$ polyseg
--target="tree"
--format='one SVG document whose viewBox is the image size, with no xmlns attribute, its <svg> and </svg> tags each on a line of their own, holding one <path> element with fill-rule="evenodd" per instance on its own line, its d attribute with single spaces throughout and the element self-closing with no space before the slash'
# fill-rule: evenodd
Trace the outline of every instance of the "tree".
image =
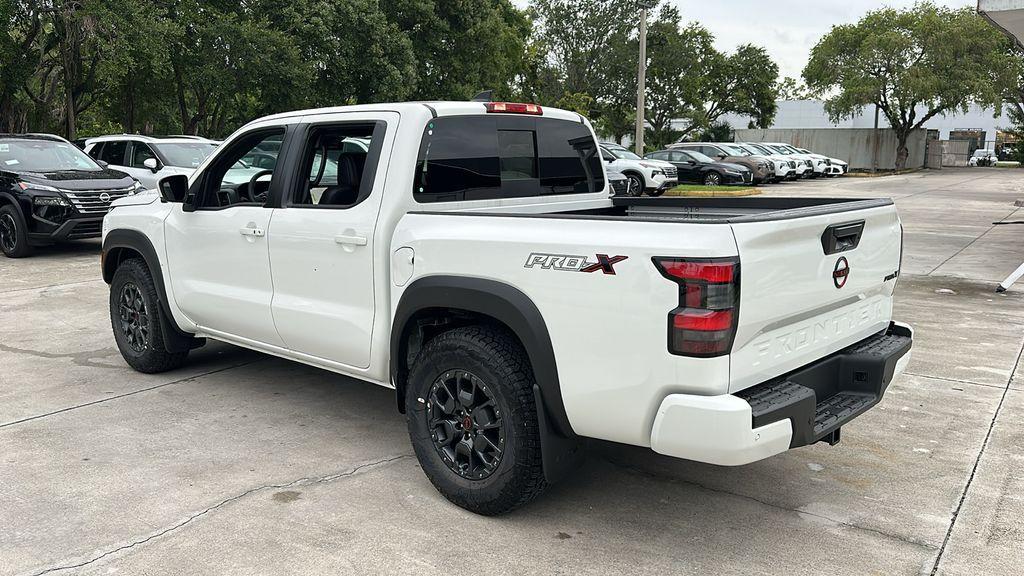
<svg viewBox="0 0 1024 576">
<path fill-rule="evenodd" d="M 825 108 L 834 121 L 858 114 L 868 105 L 876 105 L 888 121 L 897 139 L 895 169 L 906 168 L 908 154 L 907 141 L 910 134 L 935 116 L 966 109 L 971 102 L 999 109 L 1013 69 L 1008 59 L 1007 39 L 969 8 L 951 10 L 926 1 L 906 10 L 886 8 L 870 12 L 856 24 L 837 26 L 814 47 L 803 76 L 810 89 L 834 94 L 825 101 Z"/>
<path fill-rule="evenodd" d="M 791 101 L 817 99 L 819 95 L 810 89 L 799 80 L 788 76 L 776 84 L 777 100 Z"/>
<path fill-rule="evenodd" d="M 702 118 L 698 111 L 703 106 L 702 93 L 705 83 L 716 65 L 720 66 L 725 57 L 713 48 L 714 38 L 702 25 L 694 23 L 682 28 L 680 15 L 676 7 L 666 6 L 656 21 L 650 24 L 648 34 L 648 52 L 651 58 L 648 67 L 645 118 L 650 127 L 645 134 L 645 141 L 654 148 L 661 148 L 682 136 L 701 127 Z M 681 119 L 688 120 L 688 125 L 679 130 L 674 129 L 673 122 Z"/>
<path fill-rule="evenodd" d="M 621 86 L 629 81 L 619 78 L 612 80 L 603 71 L 621 73 L 626 69 L 635 78 L 637 61 L 635 56 L 623 62 L 622 42 L 627 42 L 636 26 L 637 6 L 635 0 L 533 0 L 529 16 L 534 22 L 532 44 L 541 59 L 536 63 L 535 74 L 536 85 L 529 88 L 538 103 L 552 105 L 567 95 L 588 95 L 593 101 L 587 115 L 599 119 L 602 105 L 609 106 L 621 99 Z"/>
<path fill-rule="evenodd" d="M 412 42 L 418 76 L 413 98 L 467 100 L 486 88 L 507 93 L 516 76 L 521 73 L 524 65 L 525 47 L 532 26 L 524 11 L 517 9 L 509 0 L 381 0 L 382 10 Z"/>
<path fill-rule="evenodd" d="M 652 146 L 661 147 L 680 138 L 690 137 L 720 122 L 724 115 L 732 113 L 750 116 L 758 127 L 769 127 L 776 112 L 776 89 L 778 68 L 764 49 L 750 45 L 742 45 L 731 55 L 714 49 L 714 36 L 698 22 L 682 26 L 679 11 L 672 6 L 665 6 L 658 19 L 650 25 L 648 82 L 646 119 L 650 125 L 647 138 Z"/>
</svg>

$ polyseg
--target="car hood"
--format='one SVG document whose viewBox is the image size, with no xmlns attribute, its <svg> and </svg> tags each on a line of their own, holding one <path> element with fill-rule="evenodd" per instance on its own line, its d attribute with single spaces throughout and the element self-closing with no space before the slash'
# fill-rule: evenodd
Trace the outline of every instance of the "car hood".
<svg viewBox="0 0 1024 576">
<path fill-rule="evenodd" d="M 134 183 L 135 179 L 127 174 L 113 169 L 108 168 L 101 171 L 63 171 L 46 173 L 28 172 L 19 172 L 15 174 L 25 183 L 35 183 L 69 191 L 122 189 L 131 187 Z"/>
<path fill-rule="evenodd" d="M 706 164 L 704 165 L 717 168 L 724 170 L 728 170 L 740 172 L 749 171 L 749 169 L 742 165 L 733 163 L 725 162 L 715 162 Z"/>
<path fill-rule="evenodd" d="M 139 193 L 114 200 L 111 204 L 112 207 L 125 206 L 138 206 L 151 204 L 159 199 L 160 197 L 159 193 L 154 189 L 148 190 Z"/>
<path fill-rule="evenodd" d="M 632 162 L 643 163 L 662 168 L 675 168 L 675 165 L 670 162 L 666 161 L 648 158 L 644 158 L 641 160 L 632 160 Z"/>
</svg>

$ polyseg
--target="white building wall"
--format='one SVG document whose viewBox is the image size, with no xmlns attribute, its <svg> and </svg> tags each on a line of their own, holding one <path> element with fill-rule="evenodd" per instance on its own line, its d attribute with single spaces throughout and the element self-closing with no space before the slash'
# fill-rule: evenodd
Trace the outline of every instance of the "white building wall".
<svg viewBox="0 0 1024 576">
<path fill-rule="evenodd" d="M 823 102 L 818 100 L 804 100 L 800 101 L 777 101 L 778 112 L 771 128 L 776 129 L 837 128 L 873 128 L 874 118 L 874 107 L 866 107 L 863 113 L 852 118 L 833 123 L 825 112 Z M 1002 116 L 994 117 L 994 110 L 972 105 L 967 114 L 956 113 L 945 116 L 937 116 L 925 123 L 924 128 L 940 131 L 939 139 L 949 139 L 950 132 L 956 130 L 980 130 L 985 132 L 987 141 L 995 141 L 997 131 L 1013 125 L 1004 111 Z M 736 115 L 728 115 L 722 119 L 735 129 L 746 129 L 750 118 Z M 882 129 L 890 127 L 884 115 L 880 115 L 879 125 Z M 923 115 L 925 111 L 919 109 L 918 114 Z"/>
</svg>

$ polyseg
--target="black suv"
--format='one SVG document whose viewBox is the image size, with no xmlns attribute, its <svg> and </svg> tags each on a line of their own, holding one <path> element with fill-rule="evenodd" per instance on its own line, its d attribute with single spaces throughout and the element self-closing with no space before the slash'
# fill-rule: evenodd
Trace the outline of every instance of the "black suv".
<svg viewBox="0 0 1024 576">
<path fill-rule="evenodd" d="M 37 134 L 18 135 L 0 134 L 0 248 L 6 256 L 15 258 L 29 255 L 32 246 L 51 244 L 61 241 L 100 237 L 102 230 L 102 220 L 114 200 L 143 190 L 134 178 L 122 172 L 107 168 L 105 163 L 95 161 L 71 143 L 57 136 Z"/>
</svg>

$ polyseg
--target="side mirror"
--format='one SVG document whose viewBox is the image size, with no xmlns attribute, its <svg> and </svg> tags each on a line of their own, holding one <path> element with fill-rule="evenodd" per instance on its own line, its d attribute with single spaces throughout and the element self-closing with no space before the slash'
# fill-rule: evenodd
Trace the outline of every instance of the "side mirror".
<svg viewBox="0 0 1024 576">
<path fill-rule="evenodd" d="M 728 157 L 727 156 L 727 155 L 723 153 L 719 153 L 717 157 L 721 160 L 723 160 Z"/>
<path fill-rule="evenodd" d="M 158 186 L 163 202 L 183 203 L 188 193 L 189 184 L 188 177 L 182 174 L 176 174 L 160 179 Z"/>
<path fill-rule="evenodd" d="M 96 160 L 97 164 L 102 168 L 106 169 L 109 165 L 109 163 L 105 161 L 101 160 Z"/>
<path fill-rule="evenodd" d="M 159 163 L 156 158 L 148 158 L 144 160 L 143 165 L 154 173 L 158 172 L 160 168 Z"/>
</svg>

